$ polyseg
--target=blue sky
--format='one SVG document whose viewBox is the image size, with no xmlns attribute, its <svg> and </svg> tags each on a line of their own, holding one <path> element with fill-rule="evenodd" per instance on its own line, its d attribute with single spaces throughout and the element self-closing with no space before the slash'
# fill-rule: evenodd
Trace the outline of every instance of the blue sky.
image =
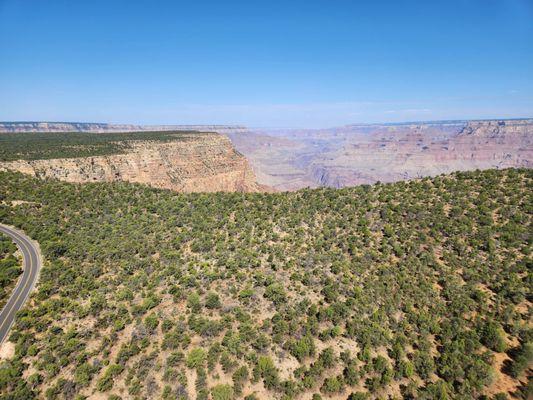
<svg viewBox="0 0 533 400">
<path fill-rule="evenodd" d="M 323 127 L 353 123 L 475 118 L 491 118 L 533 116 L 533 0 L 354 1 L 337 0 L 201 1 L 112 1 L 0 0 L 0 120 L 86 121 L 124 123 L 234 123 L 252 126 Z"/>
</svg>

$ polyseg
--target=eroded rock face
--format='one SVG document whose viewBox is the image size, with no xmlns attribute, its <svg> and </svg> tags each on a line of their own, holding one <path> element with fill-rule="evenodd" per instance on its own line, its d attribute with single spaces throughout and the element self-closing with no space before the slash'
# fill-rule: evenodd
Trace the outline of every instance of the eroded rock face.
<svg viewBox="0 0 533 400">
<path fill-rule="evenodd" d="M 380 182 L 391 182 L 452 172 L 479 169 L 519 167 L 531 168 L 533 161 L 533 120 L 502 120 L 498 121 L 479 121 L 384 125 L 363 125 L 321 130 L 260 132 L 256 134 L 231 133 L 231 137 L 238 150 L 249 158 L 261 183 L 272 186 L 280 190 L 292 190 L 308 186 L 313 187 L 321 186 L 340 187 Z"/>
<path fill-rule="evenodd" d="M 124 154 L 79 158 L 71 158 L 44 160 L 22 160 L 0 163 L 0 169 L 13 170 L 44 178 L 53 178 L 71 182 L 101 182 L 124 181 L 148 184 L 154 187 L 186 192 L 207 192 L 226 191 L 255 192 L 265 189 L 256 183 L 255 176 L 246 159 L 235 150 L 227 137 L 214 133 L 212 134 L 192 135 L 185 141 L 157 142 L 131 142 L 129 151 Z"/>
<path fill-rule="evenodd" d="M 533 136 L 533 124 L 520 121 L 489 121 L 485 122 L 469 122 L 456 132 L 437 132 L 424 127 L 405 128 L 391 133 L 376 132 L 367 138 L 346 143 L 342 148 L 328 154 L 316 163 L 330 171 L 330 175 L 335 176 L 343 182 L 343 186 L 361 183 L 372 183 L 378 180 L 385 182 L 436 175 L 448 172 L 478 169 L 518 167 L 531 167 L 533 156 L 532 140 Z"/>
</svg>

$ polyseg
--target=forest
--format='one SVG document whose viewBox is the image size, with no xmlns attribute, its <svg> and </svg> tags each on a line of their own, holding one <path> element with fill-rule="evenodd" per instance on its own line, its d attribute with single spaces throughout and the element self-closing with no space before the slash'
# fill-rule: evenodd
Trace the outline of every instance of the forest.
<svg viewBox="0 0 533 400">
<path fill-rule="evenodd" d="M 94 133 L 90 132 L 31 132 L 1 133 L 0 138 L 0 161 L 33 160 L 99 156 L 125 153 L 132 143 L 142 141 L 163 142 L 181 140 L 187 140 L 191 135 L 204 135 L 200 132 L 180 131 L 149 131 L 143 132 Z"/>
<path fill-rule="evenodd" d="M 124 182 L 77 184 L 35 178 L 12 172 L 0 172 L 0 222 L 15 226 L 40 243 L 45 261 L 37 288 L 25 308 L 18 315 L 8 340 L 15 344 L 14 356 L 0 362 L 0 399 L 179 399 L 203 400 L 306 399 L 527 399 L 533 397 L 532 364 L 533 359 L 531 234 L 533 171 L 526 168 L 464 172 L 391 184 L 364 185 L 345 189 L 308 189 L 284 193 L 177 193 Z M 42 150 L 20 146 L 30 157 Z M 41 151 L 52 153 L 69 151 L 51 146 Z M 103 152 L 111 144 L 103 141 Z"/>
</svg>

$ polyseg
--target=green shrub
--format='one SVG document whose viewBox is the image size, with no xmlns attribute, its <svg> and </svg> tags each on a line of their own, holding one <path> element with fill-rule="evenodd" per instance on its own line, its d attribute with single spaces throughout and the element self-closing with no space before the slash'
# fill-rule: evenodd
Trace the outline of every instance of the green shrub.
<svg viewBox="0 0 533 400">
<path fill-rule="evenodd" d="M 233 389 L 230 385 L 224 384 L 220 384 L 215 386 L 211 389 L 211 392 L 213 400 L 233 400 L 234 398 L 234 393 Z"/>
<path fill-rule="evenodd" d="M 187 367 L 191 369 L 198 368 L 203 366 L 206 360 L 206 353 L 204 349 L 200 348 L 195 348 L 189 352 L 187 356 L 186 363 Z"/>
</svg>

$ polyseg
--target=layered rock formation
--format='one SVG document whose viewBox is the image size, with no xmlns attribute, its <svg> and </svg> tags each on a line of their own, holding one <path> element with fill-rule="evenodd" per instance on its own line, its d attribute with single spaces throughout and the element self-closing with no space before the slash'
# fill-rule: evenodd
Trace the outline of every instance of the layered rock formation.
<svg viewBox="0 0 533 400">
<path fill-rule="evenodd" d="M 533 119 L 520 120 L 478 121 L 448 121 L 427 123 L 352 125 L 330 129 L 250 131 L 241 126 L 197 125 L 150 126 L 83 123 L 0 123 L 0 131 L 19 132 L 27 131 L 36 132 L 56 131 L 97 132 L 185 130 L 215 131 L 229 136 L 238 151 L 246 156 L 251 164 L 253 172 L 244 158 L 234 150 L 227 138 L 214 134 L 207 138 L 196 137 L 186 143 L 134 143 L 127 154 L 73 159 L 26 161 L 16 161 L 2 166 L 42 176 L 48 176 L 76 182 L 125 180 L 152 184 L 153 186 L 186 191 L 248 191 L 265 190 L 269 187 L 279 190 L 294 190 L 299 188 L 325 186 L 340 187 L 378 182 L 391 182 L 464 170 L 516 167 L 531 167 L 533 158 Z"/>
<path fill-rule="evenodd" d="M 98 133 L 111 132 L 155 131 L 198 131 L 224 133 L 235 132 L 243 132 L 247 129 L 241 126 L 219 125 L 146 125 L 124 124 L 92 123 L 72 122 L 0 122 L 0 132 L 94 132 Z"/>
<path fill-rule="evenodd" d="M 14 170 L 44 178 L 54 178 L 70 182 L 101 182 L 124 181 L 148 184 L 155 187 L 185 192 L 206 192 L 227 191 L 254 192 L 266 189 L 256 183 L 255 176 L 245 157 L 236 151 L 227 137 L 216 133 L 197 135 L 191 133 L 186 140 L 163 142 L 129 142 L 129 150 L 123 154 L 78 158 L 69 158 L 45 160 L 20 160 L 8 162 L 0 162 L 0 170 Z"/>
<path fill-rule="evenodd" d="M 293 190 L 298 188 L 323 186 L 340 187 L 379 181 L 390 182 L 464 170 L 517 167 L 531 167 L 533 162 L 533 120 L 503 120 L 499 121 L 452 121 L 437 123 L 382 125 L 355 125 L 325 130 L 276 131 L 253 133 L 235 133 L 229 134 L 237 148 L 250 159 L 260 183 L 272 186 L 280 190 Z"/>
</svg>

